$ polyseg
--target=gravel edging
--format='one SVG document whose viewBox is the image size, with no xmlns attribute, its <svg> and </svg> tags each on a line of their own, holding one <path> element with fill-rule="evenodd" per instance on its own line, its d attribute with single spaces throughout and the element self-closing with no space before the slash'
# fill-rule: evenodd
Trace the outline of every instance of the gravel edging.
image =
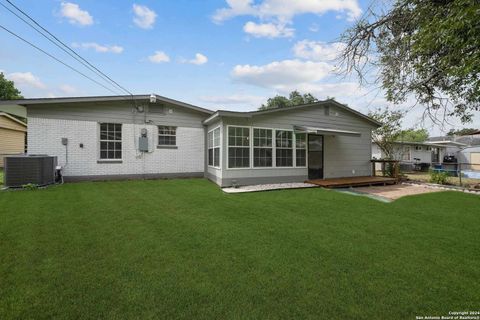
<svg viewBox="0 0 480 320">
<path fill-rule="evenodd" d="M 445 190 L 450 191 L 455 191 L 467 193 L 472 194 L 480 195 L 480 189 L 474 189 L 456 186 L 443 185 L 431 183 L 428 183 L 420 181 L 415 181 L 411 180 L 413 181 L 408 181 L 402 182 L 402 184 L 413 185 L 421 185 L 423 186 L 432 188 Z"/>
<path fill-rule="evenodd" d="M 263 184 L 259 185 L 241 186 L 237 188 L 230 187 L 226 188 L 222 188 L 222 191 L 226 193 L 241 193 L 252 192 L 269 191 L 276 190 L 293 189 L 310 188 L 319 187 L 313 184 L 301 183 L 280 183 L 278 184 Z"/>
</svg>

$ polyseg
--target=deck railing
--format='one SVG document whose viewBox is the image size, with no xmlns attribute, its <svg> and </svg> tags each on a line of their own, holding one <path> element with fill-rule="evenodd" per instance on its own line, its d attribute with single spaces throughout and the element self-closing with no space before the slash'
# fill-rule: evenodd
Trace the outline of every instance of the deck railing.
<svg viewBox="0 0 480 320">
<path fill-rule="evenodd" d="M 400 178 L 400 161 L 396 160 L 377 159 L 373 159 L 372 161 L 371 159 L 372 167 L 372 174 L 373 176 L 377 176 L 377 163 L 381 164 L 380 165 L 380 171 L 382 176 L 387 177 L 395 178 L 398 181 Z"/>
</svg>

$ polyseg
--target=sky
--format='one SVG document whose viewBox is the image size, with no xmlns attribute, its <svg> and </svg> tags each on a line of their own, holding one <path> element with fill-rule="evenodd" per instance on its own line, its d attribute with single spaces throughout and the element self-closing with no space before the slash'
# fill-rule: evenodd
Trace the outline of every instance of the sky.
<svg viewBox="0 0 480 320">
<path fill-rule="evenodd" d="M 293 90 L 311 93 L 320 99 L 333 98 L 363 113 L 376 108 L 388 106 L 381 90 L 359 86 L 356 78 L 336 76 L 336 56 L 343 46 L 338 41 L 341 34 L 359 18 L 369 5 L 371 1 L 351 0 L 144 0 L 140 2 L 125 0 L 81 0 L 71 1 L 45 0 L 10 0 L 87 60 L 134 94 L 157 94 L 214 110 L 220 109 L 242 111 L 255 110 L 271 96 L 286 95 Z M 73 96 L 112 95 L 110 91 L 67 68 L 0 29 L 0 71 L 18 87 L 26 98 Z M 91 77 L 95 76 L 0 5 L 0 24 L 45 50 Z M 404 122 L 405 127 L 427 128 L 434 135 L 463 126 L 455 119 L 443 127 L 432 126 L 430 120 L 422 121 L 423 108 L 418 106 L 409 112 Z M 480 116 L 477 112 L 472 123 L 467 127 L 480 127 Z M 2 4 L 9 6 L 5 0 L 0 0 Z"/>
</svg>

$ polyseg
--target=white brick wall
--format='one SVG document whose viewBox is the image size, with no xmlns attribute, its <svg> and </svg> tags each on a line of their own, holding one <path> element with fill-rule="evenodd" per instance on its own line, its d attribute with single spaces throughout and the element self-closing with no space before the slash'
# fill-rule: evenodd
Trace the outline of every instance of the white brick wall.
<svg viewBox="0 0 480 320">
<path fill-rule="evenodd" d="M 128 124 L 122 124 L 122 163 L 96 163 L 99 158 L 99 126 L 97 122 L 32 118 L 28 118 L 28 154 L 45 154 L 57 156 L 59 164 L 64 166 L 64 176 L 105 175 L 137 174 L 188 173 L 204 171 L 204 129 L 198 128 L 177 127 L 177 143 L 178 149 L 157 149 L 158 133 L 157 127 L 152 125 Z M 150 152 L 142 153 L 136 151 L 141 128 L 146 128 L 148 133 Z M 66 163 L 66 149 L 61 143 L 61 138 L 68 138 L 68 163 Z M 79 143 L 83 143 L 84 147 L 80 148 Z"/>
</svg>

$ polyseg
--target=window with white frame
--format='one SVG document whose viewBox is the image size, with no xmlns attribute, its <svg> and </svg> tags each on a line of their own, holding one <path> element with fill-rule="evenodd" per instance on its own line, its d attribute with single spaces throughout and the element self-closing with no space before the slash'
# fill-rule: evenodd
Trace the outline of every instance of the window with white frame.
<svg viewBox="0 0 480 320">
<path fill-rule="evenodd" d="M 422 151 L 422 146 L 417 146 L 419 145 L 415 146 L 415 150 L 418 151 Z"/>
<path fill-rule="evenodd" d="M 280 130 L 276 130 L 276 167 L 293 167 L 293 146 L 292 135 L 293 135 L 292 131 Z"/>
<path fill-rule="evenodd" d="M 158 126 L 158 145 L 161 146 L 176 146 L 176 132 L 177 128 L 173 126 Z"/>
<path fill-rule="evenodd" d="M 228 168 L 246 168 L 250 167 L 250 127 L 228 127 Z"/>
<path fill-rule="evenodd" d="M 216 128 L 208 133 L 208 165 L 214 167 L 220 167 L 220 128 Z"/>
<path fill-rule="evenodd" d="M 403 148 L 402 156 L 402 160 L 405 161 L 409 161 L 411 160 L 410 151 L 410 146 L 409 148 L 408 146 Z"/>
<path fill-rule="evenodd" d="M 253 163 L 254 167 L 272 167 L 273 163 L 273 150 L 272 129 L 267 129 L 253 128 Z"/>
<path fill-rule="evenodd" d="M 300 134 L 295 134 L 296 142 L 296 166 L 299 167 L 305 167 L 306 165 L 306 134 L 304 133 L 298 133 Z"/>
<path fill-rule="evenodd" d="M 109 160 L 122 159 L 122 124 L 110 123 L 100 123 L 100 159 Z"/>
</svg>

